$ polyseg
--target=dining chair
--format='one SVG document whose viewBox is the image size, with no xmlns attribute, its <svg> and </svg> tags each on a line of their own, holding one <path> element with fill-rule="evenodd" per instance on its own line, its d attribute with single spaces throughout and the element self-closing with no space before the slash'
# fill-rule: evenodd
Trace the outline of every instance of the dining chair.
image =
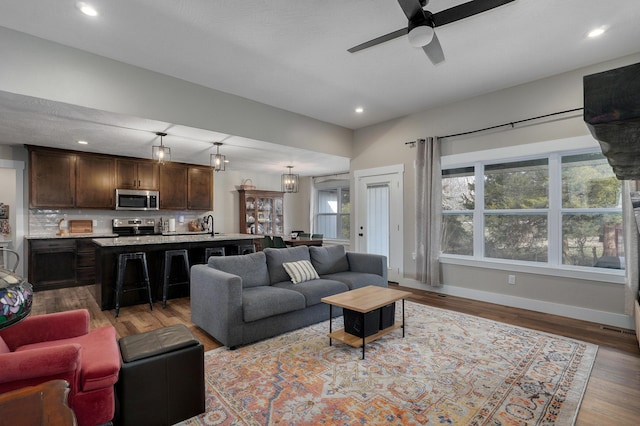
<svg viewBox="0 0 640 426">
<path fill-rule="evenodd" d="M 274 244 L 273 243 L 271 236 L 267 235 L 264 235 L 262 241 L 262 249 L 273 247 Z"/>
<path fill-rule="evenodd" d="M 20 261 L 20 257 L 18 253 L 13 250 L 8 249 L 4 248 L 0 248 L 0 268 L 4 268 L 9 270 L 14 273 L 16 272 Z M 11 265 L 11 258 L 13 258 L 13 265 Z"/>
<path fill-rule="evenodd" d="M 323 234 L 312 234 L 311 239 L 323 239 Z"/>
<path fill-rule="evenodd" d="M 310 238 L 311 236 L 311 234 L 309 233 L 300 233 L 299 232 L 298 237 L 303 238 Z"/>
<path fill-rule="evenodd" d="M 285 248 L 287 247 L 282 237 L 278 236 L 274 236 L 273 239 L 273 247 L 276 248 Z"/>
</svg>

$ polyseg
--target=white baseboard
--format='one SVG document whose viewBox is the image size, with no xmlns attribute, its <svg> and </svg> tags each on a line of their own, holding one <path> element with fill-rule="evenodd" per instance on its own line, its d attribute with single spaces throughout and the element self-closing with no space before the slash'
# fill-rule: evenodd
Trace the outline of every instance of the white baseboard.
<svg viewBox="0 0 640 426">
<path fill-rule="evenodd" d="M 634 330 L 635 326 L 633 316 L 608 312 L 538 300 L 483 291 L 448 285 L 436 288 L 434 287 L 428 287 L 417 281 L 404 278 L 399 283 L 400 285 L 416 289 L 430 291 L 437 293 L 445 294 L 507 306 L 525 309 L 582 320 L 625 329 Z"/>
</svg>

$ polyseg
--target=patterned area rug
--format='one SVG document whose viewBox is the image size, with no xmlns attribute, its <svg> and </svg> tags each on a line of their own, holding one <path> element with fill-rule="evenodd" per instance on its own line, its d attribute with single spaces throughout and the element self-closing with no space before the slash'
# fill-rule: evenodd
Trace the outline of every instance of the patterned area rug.
<svg viewBox="0 0 640 426">
<path fill-rule="evenodd" d="M 407 336 L 402 339 L 402 330 L 397 330 L 366 346 L 366 360 L 361 359 L 361 350 L 336 342 L 329 347 L 327 321 L 232 351 L 221 348 L 205 353 L 205 378 L 207 385 L 207 412 L 182 424 L 187 425 L 327 425 L 381 424 L 520 425 L 573 425 L 595 358 L 598 346 L 587 343 L 406 301 Z M 334 319 L 334 330 L 343 325 L 341 319 Z M 401 307 L 398 303 L 395 316 L 400 320 Z"/>
</svg>

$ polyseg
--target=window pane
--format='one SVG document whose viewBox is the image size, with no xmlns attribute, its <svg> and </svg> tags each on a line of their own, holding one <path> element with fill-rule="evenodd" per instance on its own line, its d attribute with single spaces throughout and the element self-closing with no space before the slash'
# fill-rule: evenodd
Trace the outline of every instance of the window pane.
<svg viewBox="0 0 640 426">
<path fill-rule="evenodd" d="M 442 222 L 442 252 L 449 254 L 466 255 L 473 256 L 473 214 L 444 214 Z"/>
<path fill-rule="evenodd" d="M 318 191 L 318 213 L 337 213 L 338 207 L 337 190 L 335 189 L 333 190 L 322 190 Z"/>
<path fill-rule="evenodd" d="M 465 168 L 444 170 L 442 173 L 442 206 L 443 210 L 473 210 L 475 207 L 475 179 L 473 166 Z"/>
<path fill-rule="evenodd" d="M 317 233 L 322 233 L 324 238 L 336 238 L 336 215 L 317 215 Z"/>
<path fill-rule="evenodd" d="M 608 214 L 563 214 L 562 219 L 563 236 L 562 245 L 562 263 L 568 265 L 591 266 L 605 268 L 624 269 L 624 249 L 622 229 L 622 218 L 620 213 L 612 213 Z"/>
<path fill-rule="evenodd" d="M 344 213 L 350 213 L 350 193 L 349 189 L 345 188 L 341 188 L 341 212 Z"/>
<path fill-rule="evenodd" d="M 350 216 L 348 215 L 340 215 L 341 223 L 341 238 L 346 240 L 350 239 Z"/>
<path fill-rule="evenodd" d="M 485 209 L 535 209 L 548 207 L 548 159 L 545 159 L 499 164 L 485 166 Z"/>
<path fill-rule="evenodd" d="M 547 215 L 515 215 L 485 215 L 485 256 L 491 258 L 519 260 L 523 261 L 546 262 L 548 258 L 547 221 Z"/>
<path fill-rule="evenodd" d="M 568 156 L 562 157 L 562 202 L 564 208 L 598 208 L 621 207 L 621 183 L 617 179 L 607 161 L 600 153 Z"/>
</svg>

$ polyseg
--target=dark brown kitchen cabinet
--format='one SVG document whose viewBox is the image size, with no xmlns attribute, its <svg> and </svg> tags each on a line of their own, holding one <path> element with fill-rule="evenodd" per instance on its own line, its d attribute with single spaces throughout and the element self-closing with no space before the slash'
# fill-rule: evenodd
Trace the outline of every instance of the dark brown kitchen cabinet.
<svg viewBox="0 0 640 426">
<path fill-rule="evenodd" d="M 112 157 L 93 155 L 78 155 L 76 165 L 76 208 L 91 208 L 112 209 L 115 205 L 114 175 L 115 169 L 115 163 Z"/>
<path fill-rule="evenodd" d="M 116 188 L 125 189 L 158 190 L 159 184 L 159 166 L 157 162 L 126 159 L 117 158 L 116 161 Z"/>
<path fill-rule="evenodd" d="M 77 285 L 76 274 L 76 259 L 77 251 L 75 239 L 46 239 L 42 240 L 29 240 L 29 255 L 28 280 L 33 286 L 35 291 L 74 286 Z"/>
<path fill-rule="evenodd" d="M 160 201 L 159 205 L 160 209 L 183 210 L 187 209 L 187 190 L 188 166 L 178 163 L 166 163 L 160 166 Z"/>
<path fill-rule="evenodd" d="M 71 153 L 59 151 L 37 150 L 30 150 L 30 208 L 72 208 L 75 206 L 76 185 L 76 155 Z"/>
<path fill-rule="evenodd" d="M 35 291 L 94 284 L 96 275 L 96 247 L 90 238 L 61 238 L 57 239 L 30 239 L 28 245 L 29 266 L 28 271 L 28 280 L 34 287 Z"/>
<path fill-rule="evenodd" d="M 77 266 L 76 277 L 76 281 L 77 285 L 90 285 L 95 283 L 96 273 L 96 245 L 92 242 L 90 238 L 80 238 L 76 240 L 76 262 Z"/>
<path fill-rule="evenodd" d="M 194 166 L 188 168 L 188 183 L 187 187 L 188 193 L 188 209 L 193 210 L 213 210 L 213 170 L 209 167 L 192 167 Z"/>
</svg>

